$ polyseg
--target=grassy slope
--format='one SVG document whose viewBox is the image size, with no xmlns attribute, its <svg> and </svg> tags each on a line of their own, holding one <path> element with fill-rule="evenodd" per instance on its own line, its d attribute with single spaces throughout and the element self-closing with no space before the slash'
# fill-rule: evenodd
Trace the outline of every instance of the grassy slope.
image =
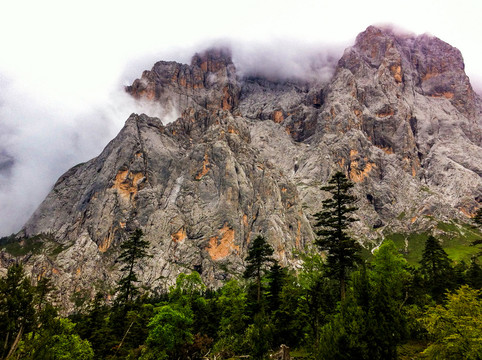
<svg viewBox="0 0 482 360">
<path fill-rule="evenodd" d="M 478 239 L 482 239 L 482 232 L 469 224 L 460 224 L 454 221 L 448 222 L 439 222 L 434 230 L 435 237 L 440 240 L 444 249 L 452 260 L 457 263 L 461 261 L 469 262 L 472 256 L 482 251 L 482 245 L 471 246 L 472 242 Z M 421 233 L 413 233 L 409 234 L 397 233 L 391 233 L 385 234 L 385 239 L 391 239 L 405 256 L 410 265 L 417 265 L 422 256 L 426 240 L 431 233 L 429 230 Z"/>
</svg>

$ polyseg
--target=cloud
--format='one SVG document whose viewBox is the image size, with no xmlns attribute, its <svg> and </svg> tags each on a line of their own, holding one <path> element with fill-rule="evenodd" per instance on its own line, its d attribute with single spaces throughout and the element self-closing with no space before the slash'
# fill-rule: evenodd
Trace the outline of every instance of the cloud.
<svg viewBox="0 0 482 360">
<path fill-rule="evenodd" d="M 45 83 L 47 75 L 38 74 L 34 81 L 23 73 L 12 75 L 0 73 L 0 85 L 2 89 L 0 100 L 0 161 L 3 165 L 0 175 L 0 237 L 18 231 L 48 193 L 58 177 L 77 163 L 84 162 L 98 155 L 111 139 L 115 137 L 131 113 L 142 113 L 161 118 L 165 125 L 180 116 L 174 108 L 166 112 L 159 104 L 135 101 L 123 91 L 124 86 L 130 84 L 158 60 L 172 60 L 188 64 L 195 52 L 214 46 L 231 46 L 235 64 L 241 76 L 263 76 L 273 80 L 295 79 L 300 80 L 328 80 L 343 48 L 313 46 L 287 41 L 259 42 L 233 42 L 225 41 L 203 41 L 189 47 L 172 47 L 162 52 L 147 52 L 140 56 L 125 59 L 123 67 L 116 65 L 120 70 L 117 78 L 110 75 L 96 79 L 89 76 L 88 82 L 75 73 L 70 76 L 61 77 L 57 73 L 50 83 Z"/>
<path fill-rule="evenodd" d="M 84 162 L 98 155 L 112 138 L 116 136 L 132 112 L 141 113 L 164 118 L 164 124 L 178 116 L 175 112 L 166 113 L 158 104 L 138 102 L 123 91 L 123 86 L 113 85 L 109 92 L 100 97 L 99 101 L 68 98 L 61 96 L 55 97 L 51 92 L 43 93 L 39 92 L 29 84 L 14 80 L 4 75 L 0 75 L 0 85 L 2 89 L 0 102 L 0 237 L 19 230 L 47 194 L 59 176 L 77 163 Z"/>
<path fill-rule="evenodd" d="M 255 43 L 238 43 L 233 46 L 233 60 L 241 76 L 261 76 L 273 81 L 280 80 L 298 80 L 312 82 L 327 82 L 332 77 L 338 61 L 347 45 L 346 44 L 330 45 L 321 43 L 317 44 L 313 44 L 303 43 L 299 41 L 281 40 L 272 40 L 274 41 Z"/>
<path fill-rule="evenodd" d="M 158 104 L 135 101 L 123 91 L 124 86 L 129 85 L 146 70 L 151 69 L 155 62 L 160 60 L 175 61 L 189 64 L 194 53 L 215 46 L 229 46 L 232 51 L 233 60 L 239 76 L 261 76 L 274 81 L 295 80 L 314 82 L 326 82 L 331 78 L 337 63 L 345 48 L 352 44 L 342 43 L 336 45 L 320 42 L 306 42 L 284 38 L 280 39 L 199 41 L 184 47 L 171 45 L 161 50 L 142 50 L 135 56 L 124 56 L 108 62 L 99 60 L 95 74 L 90 73 L 90 68 L 72 68 L 69 63 L 62 67 L 36 68 L 26 75 L 24 67 L 15 73 L 0 69 L 0 165 L 0 237 L 19 230 L 47 194 L 59 176 L 77 163 L 84 162 L 98 155 L 103 149 L 118 133 L 131 113 L 142 113 L 161 118 L 165 124 L 176 119 L 179 115 L 176 109 L 164 109 Z M 478 78 L 474 87 L 480 91 L 482 80 Z"/>
</svg>

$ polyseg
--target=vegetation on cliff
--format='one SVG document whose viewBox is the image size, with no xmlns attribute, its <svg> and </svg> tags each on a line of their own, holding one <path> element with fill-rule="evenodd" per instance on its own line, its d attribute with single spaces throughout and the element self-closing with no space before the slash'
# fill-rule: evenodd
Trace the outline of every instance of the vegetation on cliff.
<svg viewBox="0 0 482 360">
<path fill-rule="evenodd" d="M 481 311 L 482 268 L 475 256 L 469 264 L 452 262 L 435 238 L 428 238 L 419 266 L 409 265 L 398 248 L 389 240 L 383 243 L 371 259 L 347 272 L 346 295 L 342 301 L 339 294 L 339 278 L 330 271 L 323 255 L 317 251 L 300 254 L 300 268 L 296 272 L 272 263 L 269 250 L 257 243 L 252 244 L 252 262 L 265 271 L 254 271 L 250 276 L 233 278 L 218 290 L 208 289 L 197 272 L 180 275 L 168 291 L 156 292 L 152 289 L 145 289 L 121 302 L 109 300 L 109 293 L 99 293 L 91 302 L 80 307 L 68 319 L 59 315 L 59 310 L 52 303 L 52 290 L 48 280 L 43 277 L 32 286 L 21 265 L 15 264 L 10 267 L 6 276 L 0 279 L 0 345 L 2 359 L 173 359 L 230 358 L 243 355 L 262 360 L 283 344 L 289 346 L 294 356 L 318 359 L 338 359 L 351 358 L 368 359 L 479 358 L 482 354 L 479 339 L 482 332 Z M 254 261 L 255 245 L 263 247 L 265 255 Z M 125 295 L 119 287 L 117 297 Z"/>
</svg>

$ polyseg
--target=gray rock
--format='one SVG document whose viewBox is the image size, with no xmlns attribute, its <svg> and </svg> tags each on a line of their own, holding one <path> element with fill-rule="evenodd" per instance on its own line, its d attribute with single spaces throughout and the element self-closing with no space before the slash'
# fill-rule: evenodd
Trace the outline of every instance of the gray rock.
<svg viewBox="0 0 482 360">
<path fill-rule="evenodd" d="M 119 134 L 98 157 L 71 169 L 61 176 L 48 196 L 22 230 L 22 235 L 51 234 L 63 250 L 54 256 L 36 255 L 25 261 L 33 268 L 50 272 L 67 299 L 82 291 L 90 298 L 98 288 L 112 288 L 120 274 L 116 260 L 120 244 L 134 228 L 141 228 L 150 244 L 151 257 L 139 265 L 142 282 L 157 291 L 165 289 L 181 271 L 198 270 L 208 286 L 219 287 L 224 280 L 242 272 L 250 239 L 259 234 L 264 234 L 275 250 L 275 256 L 284 266 L 297 266 L 296 252 L 313 243 L 312 220 L 326 194 L 320 188 L 336 170 L 343 170 L 354 183 L 360 209 L 352 230 L 360 241 L 379 243 L 385 230 L 407 232 L 427 229 L 437 221 L 457 218 L 466 221 L 480 205 L 482 198 L 482 141 L 480 100 L 470 86 L 459 51 L 438 39 L 424 35 L 419 37 L 397 35 L 386 29 L 369 27 L 344 54 L 330 83 L 276 82 L 261 78 L 238 78 L 228 50 L 212 50 L 194 56 L 191 65 L 160 61 L 125 90 L 135 97 L 157 102 L 168 111 L 175 109 L 181 117 L 165 127 L 160 119 L 132 114 Z"/>
</svg>

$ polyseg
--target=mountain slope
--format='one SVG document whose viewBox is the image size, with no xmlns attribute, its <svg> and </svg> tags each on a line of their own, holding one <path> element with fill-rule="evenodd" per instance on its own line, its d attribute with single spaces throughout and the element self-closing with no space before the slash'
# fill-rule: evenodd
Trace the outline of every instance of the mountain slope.
<svg viewBox="0 0 482 360">
<path fill-rule="evenodd" d="M 135 227 L 144 230 L 153 256 L 142 264 L 141 280 L 160 290 L 180 272 L 192 269 L 199 271 L 210 286 L 218 286 L 233 274 L 241 272 L 250 239 L 259 234 L 265 235 L 275 250 L 275 256 L 285 265 L 296 264 L 296 252 L 313 242 L 310 221 L 326 195 L 319 189 L 335 170 L 344 170 L 356 185 L 360 221 L 354 224 L 353 230 L 361 241 L 378 243 L 386 231 L 408 232 L 428 229 L 439 220 L 458 219 L 465 220 L 480 206 L 482 190 L 482 130 L 480 102 L 464 72 L 461 52 L 436 38 L 395 34 L 387 29 L 369 27 L 343 55 L 329 83 L 272 80 L 259 77 L 238 78 L 229 50 L 215 49 L 194 56 L 191 65 L 160 61 L 125 90 L 135 98 L 161 103 L 166 114 L 176 112 L 180 118 L 165 126 L 161 119 L 132 114 L 119 134 L 98 157 L 71 169 L 58 180 L 52 191 L 21 231 L 27 236 L 48 232 L 62 248 L 55 256 L 43 253 L 28 260 L 35 270 L 51 274 L 66 294 L 85 289 L 89 296 L 95 287 L 110 286 L 119 276 L 115 261 L 119 244 Z"/>
</svg>

